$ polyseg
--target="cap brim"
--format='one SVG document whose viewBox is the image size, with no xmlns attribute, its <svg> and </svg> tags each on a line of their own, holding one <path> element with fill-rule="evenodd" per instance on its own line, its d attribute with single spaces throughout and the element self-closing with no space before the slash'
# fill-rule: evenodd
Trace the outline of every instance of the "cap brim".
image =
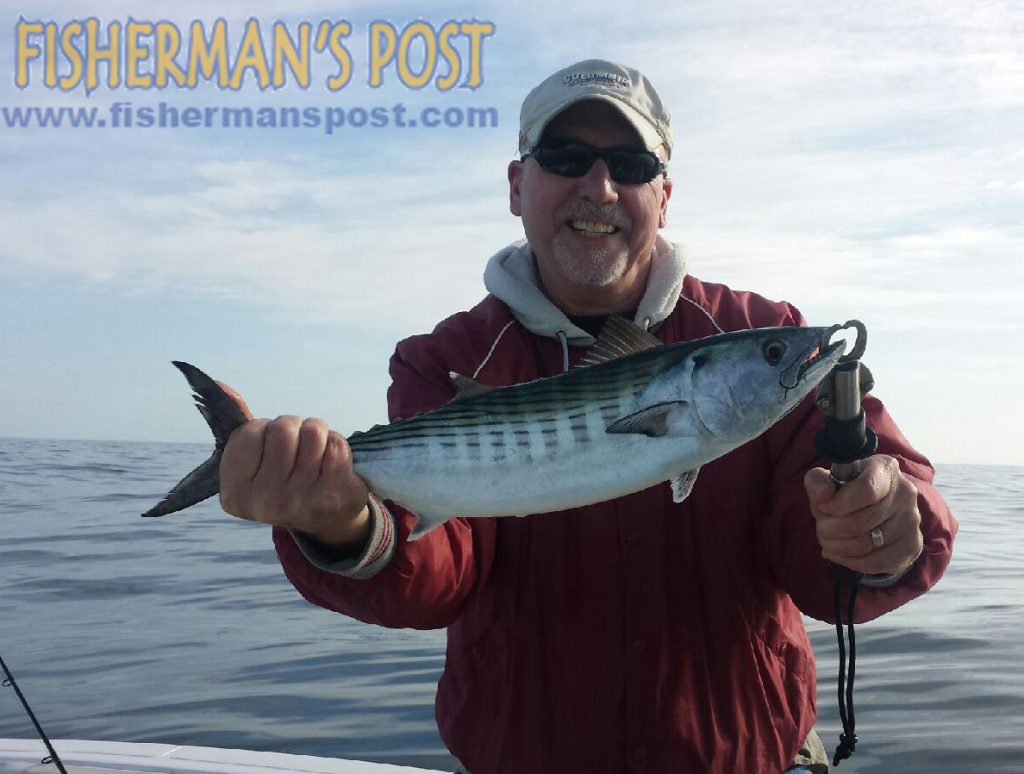
<svg viewBox="0 0 1024 774">
<path fill-rule="evenodd" d="M 544 114 L 540 119 L 535 121 L 525 136 L 520 138 L 520 153 L 525 153 L 537 145 L 550 121 L 571 106 L 580 102 L 592 100 L 605 102 L 616 108 L 637 132 L 646 149 L 653 152 L 665 144 L 665 140 L 651 122 L 631 106 L 610 95 L 605 94 L 583 93 L 579 97 L 560 104 Z"/>
</svg>

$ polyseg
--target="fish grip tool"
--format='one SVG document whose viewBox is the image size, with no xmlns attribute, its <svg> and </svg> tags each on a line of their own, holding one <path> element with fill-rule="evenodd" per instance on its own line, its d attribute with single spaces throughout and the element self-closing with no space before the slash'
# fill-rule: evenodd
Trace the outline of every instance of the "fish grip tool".
<svg viewBox="0 0 1024 774">
<path fill-rule="evenodd" d="M 822 341 L 822 349 L 838 331 L 853 328 L 858 336 L 852 350 L 842 358 L 818 388 L 816 403 L 825 416 L 825 426 L 815 435 L 815 445 L 821 456 L 832 461 L 829 475 L 839 487 L 855 479 L 861 471 L 861 460 L 873 454 L 877 447 L 877 435 L 867 426 L 862 405 L 863 398 L 873 387 L 873 378 L 869 370 L 859 361 L 866 347 L 867 329 L 860 321 L 851 320 L 841 326 L 835 325 L 827 330 Z M 839 653 L 838 704 L 843 730 L 832 761 L 834 768 L 854 753 L 858 739 L 856 734 L 853 695 L 856 659 L 856 646 L 854 624 L 855 604 L 863 573 L 829 562 L 829 573 L 833 580 L 833 607 Z M 841 599 L 843 587 L 848 588 L 846 617 L 849 646 L 849 667 L 847 671 L 846 648 L 843 632 Z"/>
</svg>

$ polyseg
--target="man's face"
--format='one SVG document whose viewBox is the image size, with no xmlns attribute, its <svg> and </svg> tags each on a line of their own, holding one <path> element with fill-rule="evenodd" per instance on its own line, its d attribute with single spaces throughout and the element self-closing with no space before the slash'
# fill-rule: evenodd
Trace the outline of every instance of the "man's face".
<svg viewBox="0 0 1024 774">
<path fill-rule="evenodd" d="M 539 263 L 546 287 L 552 279 L 557 283 L 595 288 L 613 287 L 645 280 L 658 229 L 665 225 L 667 201 L 671 192 L 671 183 L 662 176 L 643 184 L 625 184 L 612 181 L 605 162 L 597 160 L 582 178 L 563 177 L 541 168 L 533 158 L 524 162 L 512 162 L 509 167 L 510 211 L 522 218 L 525 232 Z M 603 102 L 585 101 L 569 107 L 555 118 L 545 129 L 544 140 L 573 140 L 598 148 L 643 147 L 636 132 L 615 108 Z"/>
</svg>

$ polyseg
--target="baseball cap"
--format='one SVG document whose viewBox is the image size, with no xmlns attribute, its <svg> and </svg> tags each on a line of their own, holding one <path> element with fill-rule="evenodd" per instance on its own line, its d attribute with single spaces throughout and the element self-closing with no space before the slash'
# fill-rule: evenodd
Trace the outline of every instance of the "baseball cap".
<svg viewBox="0 0 1024 774">
<path fill-rule="evenodd" d="M 519 152 L 526 153 L 539 142 L 545 128 L 552 119 L 572 104 L 586 100 L 600 100 L 615 106 L 636 130 L 649 151 L 654 151 L 663 144 L 670 158 L 672 147 L 670 116 L 650 81 L 636 69 L 602 59 L 588 59 L 566 67 L 549 76 L 529 93 L 522 104 L 520 119 Z"/>
</svg>

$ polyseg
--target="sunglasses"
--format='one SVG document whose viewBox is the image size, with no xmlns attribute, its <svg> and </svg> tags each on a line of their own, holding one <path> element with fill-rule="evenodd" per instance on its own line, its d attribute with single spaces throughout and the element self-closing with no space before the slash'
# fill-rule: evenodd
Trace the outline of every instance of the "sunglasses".
<svg viewBox="0 0 1024 774">
<path fill-rule="evenodd" d="M 563 177 L 578 178 L 586 174 L 597 159 L 604 161 L 614 182 L 625 184 L 639 184 L 649 182 L 666 171 L 666 166 L 654 153 L 644 150 L 616 148 L 600 149 L 576 142 L 555 145 L 537 145 L 521 157 L 524 162 L 527 157 L 533 157 L 543 169 Z"/>
</svg>

